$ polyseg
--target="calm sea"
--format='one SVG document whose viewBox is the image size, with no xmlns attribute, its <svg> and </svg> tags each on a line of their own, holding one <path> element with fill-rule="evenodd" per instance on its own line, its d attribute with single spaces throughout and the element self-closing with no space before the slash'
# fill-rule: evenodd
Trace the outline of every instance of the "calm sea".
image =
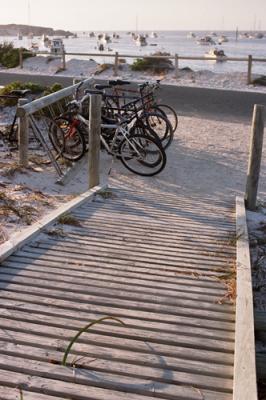
<svg viewBox="0 0 266 400">
<path fill-rule="evenodd" d="M 117 32 L 121 38 L 113 40 L 106 46 L 106 50 L 111 54 L 116 51 L 122 54 L 148 55 L 158 51 L 163 52 L 176 53 L 182 56 L 202 56 L 210 50 L 215 47 L 223 49 L 225 54 L 229 57 L 245 57 L 250 54 L 255 57 L 266 58 L 266 35 L 261 39 L 239 38 L 236 42 L 236 36 L 235 32 L 216 32 L 217 36 L 213 36 L 214 41 L 218 42 L 218 37 L 222 34 L 227 35 L 228 41 L 220 45 L 203 46 L 196 43 L 197 39 L 207 34 L 210 36 L 211 32 L 204 32 L 194 31 L 196 38 L 189 38 L 189 32 L 185 31 L 157 31 L 158 38 L 150 38 L 151 32 L 140 32 L 149 35 L 147 39 L 148 46 L 142 47 L 138 47 L 127 32 Z M 243 72 L 247 70 L 247 63 L 243 62 L 228 62 L 216 63 L 212 61 L 189 61 L 185 60 L 180 62 L 180 67 L 189 67 L 195 70 L 207 69 L 216 72 L 235 72 L 239 71 Z M 89 38 L 89 32 L 77 32 L 78 38 L 73 38 L 63 39 L 66 51 L 71 52 L 80 52 L 97 53 L 101 54 L 97 49 L 97 31 L 95 38 Z M 14 45 L 18 47 L 22 46 L 29 47 L 29 41 L 26 37 L 21 40 L 10 38 L 0 38 L 0 40 L 13 41 Z M 255 62 L 253 66 L 253 73 L 266 74 L 266 63 L 259 63 Z M 99 62 L 111 62 L 112 59 L 101 57 L 95 60 Z M 37 44 L 40 39 L 34 37 L 33 41 Z M 106 32 L 112 37 L 114 32 Z M 132 62 L 132 60 L 127 61 Z"/>
</svg>

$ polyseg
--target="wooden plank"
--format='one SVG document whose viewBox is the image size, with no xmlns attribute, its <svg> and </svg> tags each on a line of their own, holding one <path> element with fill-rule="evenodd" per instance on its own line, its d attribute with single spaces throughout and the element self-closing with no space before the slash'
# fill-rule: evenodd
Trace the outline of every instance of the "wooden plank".
<svg viewBox="0 0 266 400">
<path fill-rule="evenodd" d="M 160 332 L 173 334 L 178 332 L 182 334 L 186 333 L 189 329 L 190 335 L 199 336 L 207 338 L 212 338 L 217 340 L 234 341 L 234 332 L 232 328 L 227 330 L 225 325 L 224 329 L 215 329 L 215 325 L 203 324 L 200 318 L 179 317 L 175 323 L 171 323 L 162 321 L 158 321 L 138 319 L 137 314 L 136 315 L 123 316 L 123 321 L 128 328 L 150 330 L 154 332 Z M 39 305 L 31 302 L 23 303 L 18 303 L 17 301 L 8 299 L 8 300 L 2 298 L 0 306 L 2 315 L 14 319 L 26 321 L 30 318 L 36 318 L 46 322 L 47 324 L 60 326 L 62 319 L 61 310 L 56 307 L 44 305 Z M 73 327 L 76 326 L 78 329 L 82 324 L 85 326 L 88 320 L 94 320 L 98 318 L 99 314 L 95 312 L 89 311 L 86 313 L 80 311 L 79 315 L 75 312 L 71 310 L 64 310 L 64 318 L 72 321 Z M 115 322 L 111 321 L 105 321 L 104 324 L 108 325 L 114 325 Z M 18 315 L 11 311 L 13 310 L 19 311 Z M 37 310 L 39 314 L 36 317 Z M 26 315 L 27 311 L 30 315 Z M 69 322 L 64 321 L 65 324 Z"/>
<path fill-rule="evenodd" d="M 125 373 L 132 376 L 137 375 L 144 377 L 145 375 L 149 379 L 162 374 L 165 368 L 175 371 L 175 377 L 178 378 L 178 372 L 184 372 L 193 375 L 208 375 L 212 377 L 218 377 L 228 380 L 233 379 L 233 367 L 227 365 L 211 364 L 207 362 L 187 360 L 180 358 L 168 357 L 164 357 L 162 362 L 161 357 L 148 352 L 145 354 L 137 354 L 132 351 L 126 351 L 88 345 L 77 344 L 73 347 L 68 360 L 70 363 L 74 360 L 80 358 L 80 364 L 89 365 L 88 361 L 95 362 L 93 366 L 99 370 L 107 372 L 111 371 L 115 373 Z M 1 350 L 1 354 L 39 361 L 48 362 L 55 360 L 58 364 L 62 364 L 63 352 L 51 341 L 47 340 L 43 344 L 40 337 L 34 348 L 25 334 L 24 344 L 6 342 L 0 339 Z M 63 347 L 67 347 L 66 340 Z"/>
<path fill-rule="evenodd" d="M 186 362 L 194 362 L 198 365 L 206 363 L 212 366 L 217 366 L 217 371 L 222 371 L 230 378 L 233 365 L 233 358 L 232 354 L 222 353 L 222 352 L 197 349 L 178 346 L 172 346 L 147 343 L 139 341 L 131 341 L 127 340 L 119 341 L 114 339 L 112 342 L 106 341 L 101 334 L 96 341 L 92 336 L 91 340 L 79 340 L 75 345 L 71 351 L 72 354 L 82 356 L 92 354 L 97 358 L 110 359 L 127 359 L 129 363 L 144 365 L 162 366 L 160 358 L 168 359 L 174 370 L 178 370 L 181 365 L 174 360 L 181 359 Z M 8 331 L 0 331 L 0 340 L 6 343 L 10 343 L 10 335 L 12 335 L 12 342 L 16 344 L 33 346 L 32 354 L 34 352 L 35 347 L 45 349 L 49 351 L 54 349 L 63 352 L 66 348 L 69 342 L 69 337 L 65 337 L 49 334 L 45 335 L 41 329 L 37 332 L 12 330 Z"/>
<path fill-rule="evenodd" d="M 243 198 L 236 197 L 236 210 L 237 252 L 237 262 L 236 266 L 237 278 L 236 317 L 235 353 L 234 370 L 234 379 L 233 400 L 257 400 L 256 370 L 255 359 L 254 321 L 253 312 L 253 301 L 252 288 L 251 267 L 249 249 L 248 233 L 247 228 L 245 207 Z"/>
<path fill-rule="evenodd" d="M 96 260 L 103 263 L 113 263 L 123 265 L 127 260 L 129 266 L 131 262 L 135 266 L 146 268 L 147 267 L 155 269 L 161 269 L 176 272 L 178 271 L 178 267 L 190 269 L 207 275 L 208 274 L 214 276 L 224 275 L 226 272 L 230 272 L 231 268 L 227 263 L 217 261 L 215 262 L 204 260 L 200 258 L 196 259 L 178 256 L 175 262 L 168 261 L 164 262 L 160 259 L 153 259 L 148 262 L 146 257 L 141 257 L 137 258 L 133 255 L 128 257 L 118 252 L 106 252 L 98 250 L 94 248 L 85 249 L 87 248 L 78 249 L 74 248 L 69 248 L 63 245 L 59 246 L 55 245 L 52 246 L 44 243 L 38 243 L 38 248 L 36 244 L 32 245 L 26 245 L 23 247 L 23 251 L 38 254 L 51 254 L 55 253 L 59 256 L 64 256 L 64 252 L 70 259 L 73 258 L 77 260 Z"/>
<path fill-rule="evenodd" d="M 231 259 L 227 257 L 211 256 L 202 253 L 196 254 L 192 254 L 187 251 L 183 251 L 181 250 L 172 255 L 167 252 L 163 252 L 160 245 L 156 248 L 159 250 L 155 253 L 143 250 L 140 254 L 132 249 L 127 249 L 123 246 L 113 247 L 115 246 L 107 246 L 98 242 L 97 245 L 89 240 L 85 243 L 78 241 L 69 241 L 67 238 L 61 239 L 55 237 L 51 240 L 44 238 L 40 238 L 30 245 L 29 248 L 47 249 L 55 251 L 56 250 L 70 252 L 74 255 L 77 251 L 81 254 L 87 254 L 87 251 L 91 255 L 106 257 L 111 257 L 115 259 L 124 259 L 125 257 L 129 260 L 144 261 L 154 265 L 159 265 L 163 264 L 169 266 L 174 266 L 179 260 L 184 263 L 193 264 L 198 263 L 200 270 L 200 265 L 204 264 L 205 269 L 209 268 L 215 271 L 218 267 L 226 270 L 230 270 L 230 263 Z"/>
<path fill-rule="evenodd" d="M 174 386 L 174 390 L 171 394 L 171 388 L 168 389 L 169 385 L 161 384 L 153 381 L 149 382 L 142 381 L 137 383 L 133 380 L 126 386 L 121 385 L 121 390 L 116 390 L 96 387 L 94 386 L 81 384 L 76 382 L 83 378 L 83 382 L 88 377 L 92 382 L 93 377 L 97 378 L 96 374 L 87 374 L 84 378 L 82 372 L 78 371 L 73 372 L 73 369 L 64 367 L 64 373 L 69 381 L 58 380 L 10 371 L 0 370 L 0 384 L 6 383 L 9 387 L 26 387 L 28 391 L 47 394 L 51 396 L 59 396 L 62 398 L 70 398 L 74 400 L 107 400 L 154 400 L 154 395 L 156 392 L 156 398 L 161 399 L 171 399 L 192 400 L 198 400 L 202 398 L 203 391 L 188 387 L 178 386 Z M 207 400 L 231 400 L 231 394 L 207 391 L 204 391 L 204 398 Z M 62 367 L 50 365 L 50 371 L 59 371 Z M 163 394 L 163 388 L 168 391 L 167 398 Z M 136 393 L 129 393 L 130 387 L 133 387 Z M 106 382 L 109 382 L 107 377 Z M 110 386 L 113 384 L 110 381 Z M 145 391 L 144 396 L 142 393 Z"/>
<path fill-rule="evenodd" d="M 45 394 L 29 392 L 28 390 L 24 389 L 14 388 L 0 385 L 0 400 L 62 400 L 62 397 L 53 396 L 45 395 Z"/>
<path fill-rule="evenodd" d="M 116 278 L 108 275 L 99 278 L 99 274 L 77 272 L 77 274 L 54 268 L 50 268 L 45 262 L 44 268 L 37 268 L 31 265 L 21 264 L 13 263 L 9 261 L 2 264 L 1 272 L 4 280 L 8 279 L 8 274 L 11 279 L 17 276 L 24 277 L 45 279 L 47 282 L 51 281 L 66 283 L 73 283 L 81 286 L 81 289 L 88 284 L 92 287 L 97 288 L 101 288 L 108 287 L 115 290 L 125 290 L 131 292 L 138 292 L 149 295 L 156 295 L 164 297 L 177 297 L 177 292 L 182 294 L 182 296 L 190 298 L 202 298 L 202 299 L 212 303 L 218 300 L 225 295 L 225 288 L 211 289 L 205 290 L 203 295 L 202 293 L 202 288 L 193 286 L 189 287 L 187 286 L 188 282 L 184 285 L 178 284 L 172 286 L 164 287 L 160 286 L 158 282 L 155 281 L 155 285 L 151 284 L 146 284 L 142 281 L 137 279 L 133 279 L 133 282 L 128 282 L 125 278 L 121 277 Z"/>
<path fill-rule="evenodd" d="M 4 291 L 13 291 L 26 294 L 30 294 L 36 296 L 48 296 L 54 299 L 68 300 L 85 304 L 89 304 L 92 306 L 100 306 L 123 309 L 130 309 L 174 315 L 186 315 L 196 317 L 200 315 L 205 319 L 228 322 L 234 321 L 234 314 L 229 306 L 224 311 L 222 305 L 218 305 L 217 307 L 212 307 L 208 304 L 201 303 L 193 301 L 178 299 L 177 300 L 175 305 L 168 305 L 156 303 L 156 299 L 152 302 L 146 302 L 139 300 L 130 300 L 122 298 L 118 296 L 113 297 L 112 302 L 110 302 L 110 297 L 103 295 L 97 295 L 71 292 L 67 293 L 63 290 L 58 289 L 29 286 L 14 284 L 10 283 L 7 288 L 5 283 L 1 283 L 1 289 Z"/>
<path fill-rule="evenodd" d="M 62 266 L 59 258 L 47 256 L 46 261 L 43 256 L 37 259 L 30 253 L 23 253 L 23 254 L 11 257 L 2 264 L 13 267 L 12 266 L 22 269 L 26 268 L 32 270 L 36 269 L 51 270 L 51 273 L 57 273 L 62 275 L 71 276 L 73 275 L 82 277 L 86 276 L 100 279 L 98 275 L 102 276 L 102 280 L 112 280 L 114 281 L 119 280 L 126 281 L 130 284 L 134 285 L 134 279 L 136 279 L 135 283 L 139 281 L 141 286 L 148 286 L 175 289 L 177 285 L 181 285 L 183 289 L 188 287 L 188 292 L 193 290 L 213 294 L 223 295 L 225 287 L 224 283 L 212 277 L 208 279 L 205 276 L 203 280 L 200 275 L 191 273 L 187 274 L 165 274 L 165 278 L 161 285 L 160 284 L 163 274 L 157 273 L 156 272 L 148 274 L 148 269 L 143 275 L 142 270 L 131 268 L 125 268 L 122 270 L 111 266 L 111 268 L 98 266 L 91 263 L 85 264 L 70 260 Z"/>
<path fill-rule="evenodd" d="M 165 364 L 163 369 L 154 368 L 123 363 L 113 363 L 106 360 L 94 360 L 87 358 L 88 365 L 86 369 L 86 358 L 83 368 L 77 368 L 67 367 L 50 363 L 48 358 L 44 361 L 33 360 L 17 356 L 3 355 L 0 354 L 0 369 L 5 369 L 17 372 L 27 373 L 27 374 L 41 377 L 43 376 L 52 379 L 56 376 L 58 381 L 71 382 L 92 387 L 96 387 L 149 395 L 152 391 L 146 388 L 150 382 L 165 383 L 168 385 L 162 385 L 162 397 L 166 397 L 177 392 L 180 386 L 178 385 L 199 387 L 201 389 L 211 390 L 230 394 L 232 385 L 231 380 L 226 378 L 190 373 L 179 371 L 170 371 Z"/>
<path fill-rule="evenodd" d="M 17 111 L 17 115 L 20 117 L 31 114 L 35 113 L 35 112 L 63 99 L 64 98 L 73 95 L 74 92 L 78 84 L 71 86 L 51 94 L 35 100 L 22 107 L 18 107 Z M 84 81 L 84 87 L 86 87 L 94 83 L 94 79 L 90 78 Z"/>
<path fill-rule="evenodd" d="M 155 326 L 159 327 L 161 323 L 173 324 L 173 326 L 178 325 L 187 325 L 191 327 L 197 327 L 202 328 L 205 332 L 207 331 L 206 336 L 212 336 L 212 331 L 216 332 L 225 331 L 231 339 L 231 332 L 234 332 L 234 321 L 220 321 L 208 319 L 201 319 L 199 315 L 188 315 L 184 312 L 174 316 L 170 314 L 161 314 L 153 312 L 148 312 L 140 310 L 127 310 L 110 307 L 106 307 L 101 305 L 95 305 L 89 308 L 82 304 L 74 303 L 72 301 L 48 299 L 44 296 L 38 296 L 38 297 L 26 294 L 14 292 L 6 292 L 0 293 L 2 304 L 8 304 L 17 304 L 16 308 L 26 309 L 34 304 L 37 308 L 42 307 L 46 307 L 45 314 L 56 314 L 64 312 L 66 315 L 79 312 L 80 317 L 86 318 L 86 316 L 91 314 L 96 316 L 109 315 L 120 318 L 125 319 L 137 320 L 136 326 L 146 327 L 150 322 L 151 324 L 155 323 Z M 143 323 L 147 320 L 147 324 Z M 217 332 L 217 338 L 219 335 Z M 157 329 L 152 330 L 157 331 Z"/>
<path fill-rule="evenodd" d="M 192 223 L 193 202 L 175 218 L 176 207 L 169 205 L 163 208 L 162 215 L 140 200 L 128 201 L 128 206 L 123 204 L 124 200 L 115 198 L 77 210 L 84 225 L 80 227 L 62 227 L 67 235 L 61 238 L 42 235 L 33 243 L 18 251 L 3 263 L 0 272 L 0 384 L 11 387 L 31 382 L 26 391 L 40 393 L 49 396 L 71 396 L 72 400 L 89 399 L 112 399 L 138 400 L 151 398 L 192 400 L 206 399 L 215 400 L 232 399 L 234 348 L 234 306 L 227 304 L 218 304 L 219 297 L 226 293 L 225 285 L 217 279 L 229 270 L 234 258 L 233 246 L 223 239 L 231 230 L 231 224 L 225 225 L 217 207 L 217 221 L 214 215 L 205 219 L 203 214 Z M 49 360 L 59 360 L 70 339 L 88 322 L 104 315 L 119 317 L 127 324 L 124 328 L 112 320 L 92 327 L 89 332 L 82 335 L 71 351 L 71 357 L 87 356 L 88 366 L 73 373 L 72 369 L 53 364 Z M 207 224 L 207 236 L 199 234 L 204 223 Z M 136 210 L 136 216 L 130 210 L 133 206 Z"/>
<path fill-rule="evenodd" d="M 93 197 L 96 192 L 106 187 L 106 185 L 102 185 L 94 188 L 80 195 L 66 203 L 50 213 L 39 221 L 35 223 L 28 228 L 25 228 L 23 231 L 13 235 L 10 239 L 1 245 L 0 246 L 0 263 L 13 253 L 20 248 L 25 244 L 37 236 L 42 230 L 47 228 L 51 224 L 56 221 L 59 216 L 66 212 L 69 212 L 84 203 L 84 202 L 92 200 Z"/>
<path fill-rule="evenodd" d="M 231 230 L 233 228 L 233 224 L 224 222 L 219 222 L 212 219 L 192 217 L 188 215 L 183 216 L 179 213 L 175 216 L 170 214 L 166 211 L 164 216 L 162 211 L 158 211 L 152 212 L 148 209 L 137 209 L 136 204 L 132 204 L 132 210 L 122 207 L 117 207 L 112 204 L 108 205 L 104 203 L 97 204 L 93 202 L 92 206 L 87 209 L 83 209 L 77 210 L 77 214 L 86 218 L 91 214 L 96 215 L 98 210 L 101 215 L 107 215 L 110 222 L 118 215 L 123 215 L 123 219 L 130 221 L 139 221 L 140 217 L 143 222 L 151 223 L 151 224 L 163 226 L 170 222 L 173 224 L 168 226 L 169 230 L 173 230 L 172 227 L 181 223 L 185 223 L 192 231 L 197 228 L 199 229 L 204 224 L 207 232 L 216 232 L 218 227 L 220 232 Z"/>
</svg>

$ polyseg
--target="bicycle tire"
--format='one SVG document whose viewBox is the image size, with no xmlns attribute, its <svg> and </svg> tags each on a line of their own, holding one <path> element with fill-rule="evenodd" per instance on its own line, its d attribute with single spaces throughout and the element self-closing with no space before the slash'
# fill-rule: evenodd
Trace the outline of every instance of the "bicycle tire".
<svg viewBox="0 0 266 400">
<path fill-rule="evenodd" d="M 154 107 L 154 109 L 162 112 L 164 116 L 168 119 L 172 126 L 173 132 L 173 134 L 176 130 L 178 125 L 178 117 L 176 112 L 172 107 L 165 104 L 156 104 Z M 169 117 L 170 114 L 170 119 Z"/>
<path fill-rule="evenodd" d="M 57 118 L 50 123 L 49 130 L 49 135 L 51 142 L 54 147 L 62 157 L 70 161 L 77 161 L 82 158 L 86 151 L 86 144 L 84 136 L 78 126 L 71 125 L 71 121 L 64 118 Z"/>
<path fill-rule="evenodd" d="M 149 127 L 151 129 L 156 133 L 164 149 L 166 149 L 171 143 L 173 139 L 173 131 L 171 123 L 170 123 L 168 118 L 163 116 L 162 113 L 154 112 L 150 112 L 148 113 L 142 113 L 141 117 Z"/>
<path fill-rule="evenodd" d="M 138 175 L 143 176 L 152 176 L 156 175 L 162 171 L 165 167 L 166 163 L 166 156 L 165 152 L 163 148 L 159 143 L 159 142 L 151 137 L 145 136 L 138 134 L 133 134 L 123 139 L 120 144 L 118 150 L 119 158 L 123 165 L 130 171 Z M 147 158 L 148 156 L 152 156 L 152 161 Z M 140 170 L 136 167 L 143 168 Z"/>
</svg>

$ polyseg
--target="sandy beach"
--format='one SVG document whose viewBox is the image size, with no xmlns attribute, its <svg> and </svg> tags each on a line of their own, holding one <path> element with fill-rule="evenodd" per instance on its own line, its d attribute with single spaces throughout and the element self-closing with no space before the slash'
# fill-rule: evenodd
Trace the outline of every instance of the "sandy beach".
<svg viewBox="0 0 266 400">
<path fill-rule="evenodd" d="M 247 73 L 243 72 L 217 73 L 211 71 L 207 69 L 196 71 L 184 69 L 179 70 L 178 78 L 176 79 L 174 70 L 167 73 L 154 74 L 149 71 L 145 72 L 140 72 L 132 71 L 128 63 L 119 65 L 117 78 L 127 79 L 133 81 L 162 80 L 163 84 L 182 86 L 212 88 L 227 90 L 242 90 L 266 93 L 266 86 L 252 85 L 247 85 Z M 63 72 L 61 58 L 55 58 L 43 56 L 37 56 L 24 60 L 23 69 L 18 68 L 6 69 L 0 69 L 0 72 L 15 73 L 22 73 L 27 75 L 36 74 L 42 75 L 61 76 L 82 78 L 91 77 L 96 77 L 100 79 L 108 79 L 113 78 L 113 64 L 105 64 L 105 69 L 102 73 L 102 65 L 93 60 L 88 60 L 72 59 L 66 62 L 66 68 Z M 254 80 L 258 75 L 253 75 Z"/>
</svg>

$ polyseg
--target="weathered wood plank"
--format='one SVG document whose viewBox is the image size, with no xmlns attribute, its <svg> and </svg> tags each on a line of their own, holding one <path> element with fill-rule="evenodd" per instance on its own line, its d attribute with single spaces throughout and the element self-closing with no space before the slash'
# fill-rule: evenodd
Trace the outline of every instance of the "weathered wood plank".
<svg viewBox="0 0 266 400">
<path fill-rule="evenodd" d="M 252 280 L 251 275 L 251 267 L 249 250 L 249 246 L 244 199 L 236 197 L 236 210 L 237 218 L 236 222 L 237 238 L 237 261 L 236 265 L 237 279 L 236 318 L 235 354 L 234 369 L 234 383 L 233 396 L 234 400 L 257 400 L 256 370 L 255 359 L 254 319 L 253 312 Z"/>
<path fill-rule="evenodd" d="M 76 382 L 80 376 L 83 377 L 80 372 L 73 373 L 73 369 L 69 368 L 65 368 L 65 374 L 69 377 L 69 382 L 41 377 L 34 376 L 17 372 L 0 370 L 0 384 L 7 382 L 9 387 L 26 387 L 28 391 L 32 391 L 38 393 L 40 392 L 51 396 L 56 395 L 65 398 L 69 397 L 74 400 L 106 400 L 108 395 L 108 400 L 154 400 L 154 393 L 156 393 L 156 398 L 161 399 L 170 399 L 191 400 L 198 400 L 202 398 L 203 393 L 206 400 L 231 400 L 231 394 L 198 390 L 190 387 L 174 386 L 174 392 L 170 393 L 166 398 L 163 394 L 163 389 L 167 389 L 169 385 L 161 384 L 153 381 L 146 383 L 143 379 L 139 386 L 133 382 L 132 383 L 135 393 L 129 393 L 130 383 L 120 391 L 111 389 L 101 388 L 94 386 L 86 386 Z M 51 370 L 57 371 L 60 367 L 50 365 Z M 142 394 L 145 389 L 145 395 Z M 149 390 L 151 395 L 147 394 Z M 93 374 L 90 378 L 93 379 Z"/>
<path fill-rule="evenodd" d="M 235 257 L 232 239 L 232 221 L 229 209 L 220 205 L 202 208 L 198 212 L 195 200 L 186 201 L 182 210 L 182 200 L 178 200 L 180 207 L 175 204 L 175 196 L 166 196 L 166 203 L 149 195 L 145 200 L 142 193 L 122 191 L 115 191 L 116 197 L 81 206 L 75 214 L 82 223 L 81 227 L 63 227 L 66 237 L 51 237 L 44 233 L 36 241 L 20 250 L 3 262 L 0 272 L 0 385 L 13 388 L 21 384 L 30 393 L 41 393 L 46 396 L 66 398 L 70 396 L 73 400 L 104 399 L 142 400 L 151 398 L 191 400 L 207 399 L 212 400 L 232 400 L 234 347 L 234 307 L 220 301 L 226 293 L 226 287 L 220 278 L 231 269 Z M 72 369 L 53 364 L 49 360 L 59 361 L 70 339 L 88 322 L 105 315 L 121 318 L 126 324 L 125 328 L 110 320 L 92 327 L 89 332 L 81 335 L 71 352 L 71 357 L 87 357 L 88 365 L 74 373 Z M 162 202 L 161 214 L 158 206 Z"/>
</svg>

